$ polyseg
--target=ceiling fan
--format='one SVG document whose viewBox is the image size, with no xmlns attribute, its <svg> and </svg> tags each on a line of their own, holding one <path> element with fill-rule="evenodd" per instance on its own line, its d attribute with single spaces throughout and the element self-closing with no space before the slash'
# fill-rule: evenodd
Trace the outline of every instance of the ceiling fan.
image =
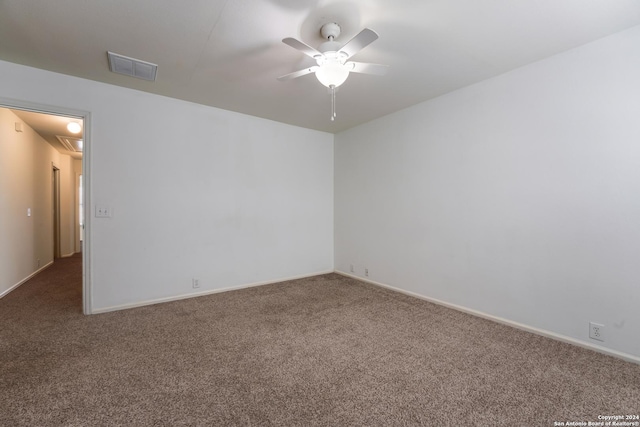
<svg viewBox="0 0 640 427">
<path fill-rule="evenodd" d="M 330 90 L 332 101 L 331 121 L 335 120 L 336 116 L 335 105 L 335 94 L 336 88 L 343 84 L 348 77 L 350 72 L 378 75 L 384 75 L 389 67 L 385 65 L 350 61 L 347 60 L 378 38 L 378 34 L 369 28 L 364 29 L 344 45 L 334 40 L 340 35 L 341 29 L 337 23 L 327 23 L 322 26 L 320 32 L 323 38 L 327 40 L 316 49 L 294 38 L 289 37 L 281 40 L 286 44 L 300 51 L 315 60 L 317 65 L 310 67 L 278 77 L 278 80 L 283 81 L 314 73 L 319 81 Z"/>
</svg>

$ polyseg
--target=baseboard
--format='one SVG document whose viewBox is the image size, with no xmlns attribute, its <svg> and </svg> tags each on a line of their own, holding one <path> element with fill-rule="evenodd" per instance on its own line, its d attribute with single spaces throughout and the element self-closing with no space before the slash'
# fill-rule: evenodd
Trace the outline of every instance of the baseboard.
<svg viewBox="0 0 640 427">
<path fill-rule="evenodd" d="M 335 271 L 335 273 L 384 288 L 449 308 L 489 320 L 559 341 L 574 345 L 637 364 L 640 364 L 640 357 L 630 354 L 600 346 L 563 335 L 524 324 L 489 314 L 462 306 L 450 303 L 413 292 L 405 290 L 389 285 L 340 271 Z"/>
<path fill-rule="evenodd" d="M 49 267 L 53 264 L 53 261 L 51 261 L 45 265 L 34 272 L 28 276 L 1 293 L 0 294 L 0 298 L 2 298 L 35 276 L 45 269 Z"/>
<path fill-rule="evenodd" d="M 66 258 L 74 256 L 76 253 L 77 252 L 72 252 L 70 253 L 61 255 L 61 258 Z"/>
<path fill-rule="evenodd" d="M 272 280 L 257 282 L 229 287 L 203 291 L 194 293 L 184 294 L 139 302 L 107 307 L 103 308 L 93 309 L 91 314 L 97 314 L 128 309 L 145 306 L 168 302 L 203 296 L 242 289 L 260 286 L 287 281 L 301 279 L 326 274 L 333 273 L 333 270 L 328 270 L 309 274 L 308 274 L 289 277 Z"/>
</svg>

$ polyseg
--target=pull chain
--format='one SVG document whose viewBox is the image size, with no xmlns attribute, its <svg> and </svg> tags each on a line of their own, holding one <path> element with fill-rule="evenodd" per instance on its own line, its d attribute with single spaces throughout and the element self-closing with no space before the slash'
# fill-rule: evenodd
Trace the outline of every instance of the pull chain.
<svg viewBox="0 0 640 427">
<path fill-rule="evenodd" d="M 331 85 L 330 87 L 331 91 L 331 121 L 334 121 L 337 115 L 336 114 L 335 92 L 335 85 Z"/>
</svg>

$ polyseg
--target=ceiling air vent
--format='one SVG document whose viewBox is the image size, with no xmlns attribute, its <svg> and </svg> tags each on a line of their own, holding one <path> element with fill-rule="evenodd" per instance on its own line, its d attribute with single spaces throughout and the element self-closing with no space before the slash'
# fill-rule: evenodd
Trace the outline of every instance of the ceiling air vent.
<svg viewBox="0 0 640 427">
<path fill-rule="evenodd" d="M 157 65 L 155 64 L 128 57 L 108 51 L 108 55 L 110 70 L 113 72 L 139 78 L 151 81 L 155 81 L 157 72 Z"/>
<path fill-rule="evenodd" d="M 83 153 L 83 142 L 81 138 L 78 138 L 63 136 L 56 135 L 57 138 L 64 147 L 69 151 Z"/>
</svg>

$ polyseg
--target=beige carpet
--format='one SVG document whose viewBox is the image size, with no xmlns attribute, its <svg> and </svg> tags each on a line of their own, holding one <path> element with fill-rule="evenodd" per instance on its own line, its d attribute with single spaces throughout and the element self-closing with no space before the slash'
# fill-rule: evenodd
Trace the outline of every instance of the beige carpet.
<svg viewBox="0 0 640 427">
<path fill-rule="evenodd" d="M 413 426 L 553 426 L 555 421 L 598 421 L 598 415 L 637 414 L 640 410 L 640 366 L 487 321 L 334 274 L 101 315 L 82 316 L 80 257 L 57 261 L 54 266 L 0 300 L 0 426 L 194 425 L 211 426 L 242 425 Z"/>
</svg>

